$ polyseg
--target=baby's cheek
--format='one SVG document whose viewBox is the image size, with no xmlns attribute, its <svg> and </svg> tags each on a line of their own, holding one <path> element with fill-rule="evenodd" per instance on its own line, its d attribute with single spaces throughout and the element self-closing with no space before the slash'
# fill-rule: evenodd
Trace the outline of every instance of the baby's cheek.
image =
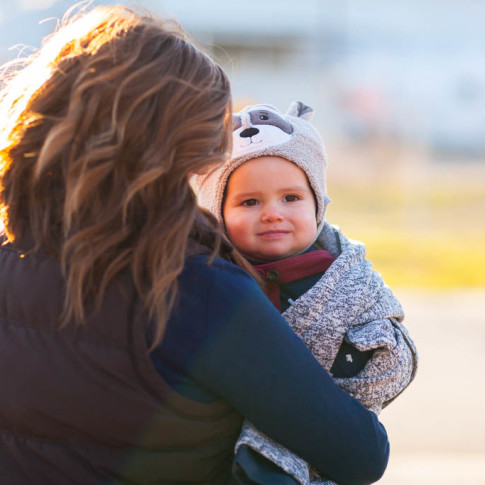
<svg viewBox="0 0 485 485">
<path fill-rule="evenodd" d="M 229 237 L 234 244 L 235 244 L 240 240 L 245 238 L 247 230 L 246 229 L 246 225 L 243 220 L 234 219 L 234 218 L 229 221 L 231 222 L 226 223 L 226 229 Z"/>
</svg>

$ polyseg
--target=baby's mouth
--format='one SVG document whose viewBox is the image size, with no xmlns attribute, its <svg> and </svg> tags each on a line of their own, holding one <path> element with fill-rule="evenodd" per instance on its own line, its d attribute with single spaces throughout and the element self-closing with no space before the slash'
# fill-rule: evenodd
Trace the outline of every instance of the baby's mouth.
<svg viewBox="0 0 485 485">
<path fill-rule="evenodd" d="M 278 237 L 283 236 L 289 233 L 289 231 L 283 230 L 269 230 L 259 233 L 258 232 L 258 236 L 265 237 Z"/>
</svg>

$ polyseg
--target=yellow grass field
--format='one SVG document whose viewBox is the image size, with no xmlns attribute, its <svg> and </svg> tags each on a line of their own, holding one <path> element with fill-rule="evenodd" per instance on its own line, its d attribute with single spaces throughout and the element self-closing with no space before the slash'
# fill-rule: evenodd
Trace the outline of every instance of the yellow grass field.
<svg viewBox="0 0 485 485">
<path fill-rule="evenodd" d="M 388 165 L 381 160 L 370 162 L 359 153 L 346 152 L 344 165 L 331 160 L 328 175 L 328 191 L 332 200 L 327 213 L 327 221 L 339 225 L 347 236 L 366 243 L 369 258 L 391 287 L 420 288 L 468 288 L 485 287 L 485 163 L 431 163 L 398 153 L 400 162 Z M 406 165 L 407 159 L 412 159 L 410 166 Z"/>
</svg>

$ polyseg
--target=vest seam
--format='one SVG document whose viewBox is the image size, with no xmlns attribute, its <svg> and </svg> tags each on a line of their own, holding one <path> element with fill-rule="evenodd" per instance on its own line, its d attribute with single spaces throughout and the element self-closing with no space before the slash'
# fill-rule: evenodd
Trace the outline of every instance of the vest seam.
<svg viewBox="0 0 485 485">
<path fill-rule="evenodd" d="M 24 329 L 28 329 L 34 331 L 38 333 L 43 333 L 51 335 L 55 335 L 59 330 L 42 330 L 30 325 L 23 323 L 16 319 L 5 315 L 0 315 L 0 326 L 9 327 L 19 327 Z M 129 347 L 123 347 L 99 342 L 95 340 L 80 338 L 70 337 L 66 335 L 61 336 L 72 342 L 80 342 L 90 344 L 97 345 L 101 347 L 105 347 L 123 351 L 130 352 Z"/>
<path fill-rule="evenodd" d="M 10 430 L 4 427 L 0 427 L 0 435 L 5 435 L 21 440 L 28 440 L 35 441 L 58 446 L 81 446 L 91 448 L 114 448 L 116 449 L 131 448 L 135 446 L 131 445 L 123 445 L 123 446 L 112 444 L 107 444 L 93 443 L 77 441 L 69 441 L 65 439 L 61 440 L 57 440 L 41 437 L 31 433 L 22 432 Z"/>
<path fill-rule="evenodd" d="M 0 428 L 0 435 L 5 435 L 16 439 L 28 441 L 29 440 L 62 447 L 65 446 L 80 447 L 94 449 L 104 448 L 110 450 L 127 450 L 136 448 L 138 451 L 150 453 L 157 452 L 163 452 L 167 450 L 163 447 L 144 447 L 140 448 L 139 445 L 118 445 L 111 443 L 97 443 L 78 441 L 69 441 L 66 439 L 57 440 L 41 437 L 31 433 L 14 431 L 1 427 Z M 189 450 L 193 450 L 193 445 L 181 446 L 178 447 L 170 445 L 168 449 L 172 452 L 179 452 Z M 200 445 L 213 442 L 215 436 L 224 435 L 223 430 L 220 433 L 200 442 Z M 225 436 L 226 440 L 231 438 Z"/>
<path fill-rule="evenodd" d="M 24 257 L 43 261 L 47 260 L 54 263 L 59 263 L 59 260 L 48 253 L 43 251 L 40 254 L 38 249 L 36 252 L 31 249 L 23 249 L 19 246 L 15 246 L 15 242 L 10 242 L 6 245 L 1 247 L 2 251 L 5 251 L 11 254 L 18 255 L 24 255 Z"/>
</svg>

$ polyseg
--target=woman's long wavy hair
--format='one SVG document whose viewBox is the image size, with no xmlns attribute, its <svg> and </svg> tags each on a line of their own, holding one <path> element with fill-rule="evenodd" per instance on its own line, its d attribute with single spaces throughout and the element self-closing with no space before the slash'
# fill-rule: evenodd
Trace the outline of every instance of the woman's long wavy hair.
<svg viewBox="0 0 485 485">
<path fill-rule="evenodd" d="M 190 175 L 207 169 L 225 159 L 231 147 L 231 99 L 229 82 L 222 69 L 192 43 L 176 23 L 139 15 L 124 7 L 98 7 L 70 18 L 21 69 L 4 75 L 0 112 L 3 127 L 0 133 L 0 201 L 7 240 L 11 242 L 22 237 L 27 230 L 32 232 L 36 249 L 42 248 L 61 261 L 66 281 L 66 294 L 62 323 L 85 321 L 87 308 L 99 308 L 107 287 L 120 272 L 129 270 L 150 314 L 157 321 L 154 344 L 160 341 L 177 292 L 177 277 L 183 268 L 191 237 L 201 241 L 211 239 L 211 255 L 218 253 L 221 236 L 213 219 L 199 210 L 189 181 Z"/>
</svg>

